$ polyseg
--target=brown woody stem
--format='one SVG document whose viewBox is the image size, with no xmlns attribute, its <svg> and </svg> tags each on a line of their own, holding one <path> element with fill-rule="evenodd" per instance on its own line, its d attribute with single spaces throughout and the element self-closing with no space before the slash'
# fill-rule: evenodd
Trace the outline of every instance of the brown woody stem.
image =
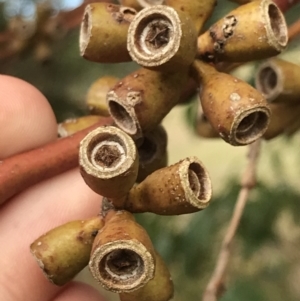
<svg viewBox="0 0 300 301">
<path fill-rule="evenodd" d="M 112 119 L 103 117 L 102 121 L 69 137 L 64 138 L 48 144 L 43 147 L 29 151 L 25 153 L 19 154 L 0 162 L 0 204 L 29 187 L 39 182 L 60 174 L 77 166 L 78 166 L 78 149 L 80 141 L 93 129 L 99 126 L 112 124 Z"/>
<path fill-rule="evenodd" d="M 289 41 L 293 40 L 295 38 L 300 35 L 300 20 L 298 20 L 295 22 L 289 27 L 288 32 L 289 37 Z"/>
<path fill-rule="evenodd" d="M 202 301 L 215 301 L 219 299 L 224 291 L 224 279 L 226 275 L 227 269 L 229 263 L 233 241 L 236 233 L 249 196 L 250 191 L 252 190 L 256 183 L 256 177 L 255 173 L 258 160 L 259 156 L 261 141 L 257 140 L 256 142 L 250 145 L 248 159 L 248 164 L 245 170 L 241 180 L 241 187 L 234 210 L 227 232 L 222 243 L 221 249 L 218 257 L 215 269 L 209 282 L 204 292 Z"/>
<path fill-rule="evenodd" d="M 300 0 L 273 0 L 274 3 L 277 4 L 280 9 L 284 12 L 291 8 L 293 6 L 300 2 Z"/>
</svg>

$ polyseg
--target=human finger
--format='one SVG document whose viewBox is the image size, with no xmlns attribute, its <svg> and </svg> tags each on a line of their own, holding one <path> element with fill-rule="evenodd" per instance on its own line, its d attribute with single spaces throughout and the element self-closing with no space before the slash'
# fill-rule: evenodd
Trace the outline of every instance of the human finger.
<svg viewBox="0 0 300 301">
<path fill-rule="evenodd" d="M 0 139 L 0 159 L 31 149 L 38 147 L 45 144 L 50 141 L 55 140 L 57 136 L 57 128 L 55 116 L 46 98 L 34 87 L 28 83 L 20 79 L 5 75 L 0 75 L 0 126 L 1 130 Z"/>
</svg>

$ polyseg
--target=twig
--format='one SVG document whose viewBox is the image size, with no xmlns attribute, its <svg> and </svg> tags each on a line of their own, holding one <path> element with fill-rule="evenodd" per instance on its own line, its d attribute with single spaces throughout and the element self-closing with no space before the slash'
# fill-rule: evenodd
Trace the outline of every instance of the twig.
<svg viewBox="0 0 300 301">
<path fill-rule="evenodd" d="M 246 168 L 242 177 L 241 183 L 241 187 L 234 210 L 227 232 L 222 243 L 221 249 L 218 257 L 215 269 L 209 282 L 204 292 L 202 301 L 215 301 L 221 296 L 224 291 L 224 279 L 226 275 L 228 264 L 230 259 L 231 251 L 232 244 L 248 199 L 249 194 L 251 190 L 256 184 L 256 178 L 255 174 L 260 148 L 261 141 L 258 140 L 250 146 L 248 157 L 248 164 Z"/>
<path fill-rule="evenodd" d="M 110 117 L 103 117 L 102 120 L 86 129 L 82 130 L 71 136 L 63 138 L 39 148 L 13 156 L 2 161 L 0 161 L 0 205 L 7 201 L 10 198 L 31 186 L 39 182 L 69 170 L 78 166 L 78 150 L 80 141 L 92 130 L 99 126 L 110 125 L 114 122 Z"/>
<path fill-rule="evenodd" d="M 300 20 L 297 20 L 297 21 L 290 25 L 289 28 L 288 34 L 289 36 L 289 41 L 291 41 L 296 38 L 296 37 L 300 35 Z"/>
<path fill-rule="evenodd" d="M 295 5 L 300 2 L 300 0 L 273 0 L 273 2 L 277 4 L 280 9 L 284 12 L 285 12 Z"/>
</svg>

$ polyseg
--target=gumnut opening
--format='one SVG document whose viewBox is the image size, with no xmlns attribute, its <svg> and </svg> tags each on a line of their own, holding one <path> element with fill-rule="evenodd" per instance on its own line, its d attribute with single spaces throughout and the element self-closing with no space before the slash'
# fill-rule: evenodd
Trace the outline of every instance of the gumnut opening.
<svg viewBox="0 0 300 301">
<path fill-rule="evenodd" d="M 133 185 L 136 180 L 138 171 L 138 155 L 134 141 L 125 133 L 121 130 L 112 126 L 105 127 L 99 127 L 87 135 L 82 141 L 80 145 L 79 155 L 80 171 L 86 183 L 96 192 L 106 197 L 117 197 L 126 194 Z"/>
<path fill-rule="evenodd" d="M 177 52 L 180 46 L 182 31 L 180 26 L 181 22 L 177 13 L 173 8 L 163 5 L 158 5 L 143 9 L 137 14 L 134 20 L 130 25 L 127 43 L 127 48 L 133 60 L 142 66 L 151 67 L 159 66 L 170 60 Z"/>
<path fill-rule="evenodd" d="M 179 169 L 179 173 L 185 192 L 185 196 L 191 205 L 197 208 L 203 209 L 208 206 L 211 196 L 212 192 L 211 183 L 209 176 L 201 161 L 194 157 L 190 157 L 184 160 L 183 160 L 181 164 Z"/>
<path fill-rule="evenodd" d="M 271 1 L 267 0 L 262 3 L 263 7 L 263 11 L 265 15 L 266 25 L 266 30 L 268 37 L 269 42 L 280 52 L 287 46 L 288 40 L 288 32 L 286 23 L 285 18 L 278 6 Z"/>
<path fill-rule="evenodd" d="M 282 77 L 280 71 L 276 66 L 271 64 L 271 63 L 266 62 L 268 63 L 262 65 L 257 72 L 255 80 L 255 85 L 258 90 L 262 93 L 263 93 L 266 98 L 268 102 L 272 102 L 280 93 L 282 89 Z"/>
<path fill-rule="evenodd" d="M 269 122 L 270 112 L 267 107 L 263 108 L 257 108 L 251 109 L 242 113 L 236 121 L 235 129 L 233 129 L 233 134 L 234 138 L 232 142 L 233 145 L 246 145 L 252 143 L 258 139 L 264 134 L 267 129 Z"/>
<path fill-rule="evenodd" d="M 143 286 L 154 277 L 154 265 L 152 256 L 142 244 L 135 240 L 122 240 L 98 247 L 93 254 L 89 263 L 90 269 L 95 279 L 99 281 L 105 289 L 115 292 L 131 292 Z"/>
</svg>

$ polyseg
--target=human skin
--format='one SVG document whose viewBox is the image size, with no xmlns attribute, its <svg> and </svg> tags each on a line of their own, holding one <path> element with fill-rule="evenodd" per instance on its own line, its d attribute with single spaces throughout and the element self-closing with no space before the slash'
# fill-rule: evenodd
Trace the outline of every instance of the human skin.
<svg viewBox="0 0 300 301">
<path fill-rule="evenodd" d="M 48 282 L 30 253 L 29 246 L 36 238 L 55 227 L 72 220 L 85 219 L 98 214 L 102 198 L 91 190 L 84 182 L 77 168 L 39 183 L 14 197 L 0 207 L 0 256 L 1 260 L 0 285 L 0 300 L 13 301 L 22 301 L 26 300 L 37 301 L 105 301 L 95 289 L 84 284 L 76 282 L 72 282 L 65 286 L 58 287 Z M 57 139 L 57 125 L 52 109 L 43 95 L 35 88 L 23 81 L 9 76 L 0 75 L 0 169 L 1 167 L 1 160 L 13 155 L 39 147 Z"/>
</svg>

